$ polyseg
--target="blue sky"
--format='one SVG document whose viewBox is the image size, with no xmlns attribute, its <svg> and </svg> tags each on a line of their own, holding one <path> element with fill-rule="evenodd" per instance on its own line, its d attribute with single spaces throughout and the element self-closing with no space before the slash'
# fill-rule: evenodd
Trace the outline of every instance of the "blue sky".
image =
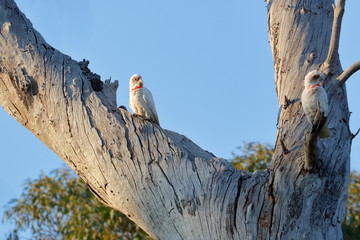
<svg viewBox="0 0 360 240">
<path fill-rule="evenodd" d="M 275 91 L 273 67 L 270 47 L 268 41 L 266 8 L 264 1 L 239 1 L 233 0 L 223 1 L 205 0 L 191 1 L 139 0 L 129 1 L 109 0 L 105 1 L 91 0 L 16 0 L 18 5 L 49 44 L 76 60 L 90 59 L 90 70 L 101 75 L 103 80 L 110 78 L 119 80 L 118 105 L 128 106 L 128 78 L 135 73 L 141 74 L 146 85 L 153 94 L 162 127 L 183 134 L 205 149 L 220 157 L 230 159 L 233 151 L 245 141 L 258 141 L 274 145 L 276 134 L 276 122 L 278 107 Z M 17 198 L 21 192 L 25 179 L 37 177 L 43 170 L 46 174 L 62 165 L 62 161 L 27 130 L 0 108 L 0 141 L 2 166 L 0 170 L 0 216 L 3 211 L 2 207 L 12 198 Z M 340 54 L 344 69 L 360 58 L 360 33 L 358 29 L 360 1 L 348 1 L 343 23 Z M 360 126 L 360 108 L 359 104 L 360 74 L 356 73 L 347 83 L 350 109 L 353 113 L 351 119 L 351 128 L 354 133 Z M 360 170 L 360 142 L 357 137 L 353 142 L 352 155 L 352 169 Z M 0 224 L 0 239 L 7 227 Z"/>
</svg>

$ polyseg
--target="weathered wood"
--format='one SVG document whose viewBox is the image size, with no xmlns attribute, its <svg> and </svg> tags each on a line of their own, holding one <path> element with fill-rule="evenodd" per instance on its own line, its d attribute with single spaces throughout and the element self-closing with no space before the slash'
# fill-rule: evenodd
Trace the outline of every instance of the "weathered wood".
<svg viewBox="0 0 360 240">
<path fill-rule="evenodd" d="M 283 102 L 285 95 L 290 101 L 299 99 L 303 90 L 303 78 L 310 71 L 316 69 L 320 70 L 329 55 L 331 74 L 327 75 L 324 84 L 329 100 L 329 110 L 328 123 L 331 133 L 331 137 L 317 141 L 317 159 L 318 173 L 303 172 L 304 157 L 304 140 L 309 124 L 302 109 L 301 103 L 297 101 L 282 110 L 279 117 L 276 147 L 270 170 L 274 171 L 274 178 L 272 186 L 274 199 L 273 218 L 271 229 L 273 239 L 342 239 L 341 224 L 345 216 L 345 206 L 349 173 L 350 147 L 349 113 L 345 87 L 339 87 L 336 78 L 342 71 L 338 57 L 336 44 L 332 47 L 333 51 L 329 54 L 330 41 L 334 16 L 332 1 L 273 0 L 268 2 L 268 20 L 271 46 L 274 60 L 275 80 L 279 104 Z M 284 154 L 282 144 L 290 150 L 289 154 Z"/>
<path fill-rule="evenodd" d="M 314 0 L 268 0 L 269 32 L 274 61 L 276 89 L 280 105 L 286 99 L 286 107 L 282 108 L 279 118 L 276 148 L 270 170 L 258 171 L 252 174 L 236 170 L 226 160 L 218 158 L 200 148 L 185 136 L 166 130 L 133 116 L 125 110 L 116 108 L 115 91 L 116 83 L 106 82 L 103 86 L 98 75 L 91 75 L 84 65 L 75 61 L 48 45 L 17 7 L 13 0 L 0 0 L 0 104 L 18 121 L 32 132 L 76 171 L 98 198 L 104 203 L 121 211 L 156 239 L 341 239 L 341 223 L 345 216 L 345 206 L 349 169 L 351 135 L 348 124 L 349 116 L 345 87 L 339 86 L 335 77 L 343 71 L 336 60 L 331 68 L 334 74 L 327 77 L 325 85 L 329 100 L 328 124 L 331 131 L 331 138 L 318 142 L 318 174 L 303 172 L 304 154 L 304 138 L 308 123 L 298 100 L 303 89 L 303 79 L 308 71 L 318 68 L 326 60 L 330 41 L 333 16 L 332 1 Z"/>
</svg>

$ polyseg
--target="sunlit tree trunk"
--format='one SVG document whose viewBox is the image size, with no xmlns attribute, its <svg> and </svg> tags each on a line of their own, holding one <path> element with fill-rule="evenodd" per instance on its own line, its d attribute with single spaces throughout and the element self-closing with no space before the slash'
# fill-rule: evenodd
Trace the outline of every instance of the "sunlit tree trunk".
<svg viewBox="0 0 360 240">
<path fill-rule="evenodd" d="M 97 198 L 105 204 L 121 211 L 156 239 L 342 239 L 341 224 L 345 216 L 345 206 L 349 169 L 349 158 L 351 139 L 348 122 L 349 116 L 345 87 L 342 83 L 353 73 L 337 78 L 342 72 L 338 56 L 338 35 L 331 37 L 334 12 L 331 1 L 317 0 L 280 0 L 268 1 L 270 41 L 274 59 L 276 89 L 280 106 L 276 149 L 270 169 L 251 174 L 234 169 L 226 160 L 218 158 L 200 148 L 185 136 L 169 131 L 133 116 L 125 110 L 117 108 L 115 97 L 117 82 L 101 82 L 98 75 L 91 73 L 85 61 L 79 63 L 48 45 L 38 32 L 18 9 L 13 0 L 0 0 L 0 104 L 10 114 L 57 154 L 86 182 Z M 331 134 L 329 139 L 315 141 L 317 152 L 311 152 L 311 161 L 303 156 L 306 151 L 305 136 L 311 128 L 305 117 L 299 100 L 303 87 L 303 78 L 307 72 L 317 68 L 327 75 L 325 86 L 329 96 L 330 114 L 328 118 Z M 339 27 L 341 23 L 343 0 L 334 11 Z"/>
<path fill-rule="evenodd" d="M 340 84 L 336 78 L 343 72 L 339 61 L 338 46 L 341 20 L 345 1 L 338 1 L 337 6 L 333 9 L 333 1 L 314 0 L 310 1 L 276 1 L 268 1 L 268 24 L 274 63 L 276 89 L 280 108 L 277 133 L 276 148 L 271 166 L 274 176 L 272 180 L 272 193 L 274 197 L 272 212 L 271 238 L 294 239 L 342 239 L 341 223 L 344 219 L 349 173 L 351 134 L 349 127 L 349 113 L 345 86 Z M 312 149 L 314 155 L 312 161 L 306 159 L 306 136 L 311 127 L 304 114 L 299 100 L 303 89 L 303 79 L 308 72 L 316 69 L 326 76 L 324 86 L 328 95 L 330 112 L 328 119 L 328 124 L 331 134 L 330 138 L 317 140 L 317 149 Z"/>
</svg>

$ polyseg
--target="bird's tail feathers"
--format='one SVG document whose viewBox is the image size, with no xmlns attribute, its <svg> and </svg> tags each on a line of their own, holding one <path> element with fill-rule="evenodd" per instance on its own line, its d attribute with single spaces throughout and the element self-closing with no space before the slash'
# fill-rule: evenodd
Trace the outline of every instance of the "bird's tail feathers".
<svg viewBox="0 0 360 240">
<path fill-rule="evenodd" d="M 322 138 L 326 138 L 330 137 L 330 133 L 329 129 L 327 125 L 324 125 L 319 134 L 319 137 Z"/>
</svg>

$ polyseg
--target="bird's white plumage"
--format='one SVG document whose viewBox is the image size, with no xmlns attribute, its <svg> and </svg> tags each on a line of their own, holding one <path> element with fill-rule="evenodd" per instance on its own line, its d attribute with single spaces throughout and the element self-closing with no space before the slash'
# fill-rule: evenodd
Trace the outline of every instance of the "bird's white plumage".
<svg viewBox="0 0 360 240">
<path fill-rule="evenodd" d="M 324 88 L 322 87 L 321 82 L 320 73 L 315 70 L 310 72 L 305 76 L 304 83 L 304 89 L 301 98 L 302 105 L 305 115 L 312 124 L 315 117 L 318 106 L 320 106 L 320 111 L 326 118 L 328 115 L 328 100 L 326 92 Z M 328 132 L 327 126 L 325 126 L 327 130 Z"/>
<path fill-rule="evenodd" d="M 144 87 L 144 83 L 141 76 L 139 74 L 135 74 L 131 76 L 129 84 L 130 88 L 130 98 L 129 103 L 130 107 L 134 113 L 147 119 L 151 122 L 156 123 L 154 124 L 160 125 L 158 116 L 152 94 L 151 93 L 148 89 Z"/>
</svg>

